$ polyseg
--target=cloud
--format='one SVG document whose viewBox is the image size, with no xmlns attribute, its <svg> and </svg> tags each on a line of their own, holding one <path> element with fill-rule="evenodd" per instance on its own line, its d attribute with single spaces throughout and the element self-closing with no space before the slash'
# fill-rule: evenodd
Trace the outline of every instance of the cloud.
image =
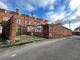
<svg viewBox="0 0 80 60">
<path fill-rule="evenodd" d="M 8 6 L 2 2 L 0 0 L 0 8 L 4 9 L 8 9 Z"/>
<path fill-rule="evenodd" d="M 35 9 L 31 4 L 27 3 L 26 5 L 26 9 L 30 11 L 36 10 Z"/>
<path fill-rule="evenodd" d="M 57 20 L 56 17 L 57 19 L 57 14 L 56 14 L 53 12 L 49 12 L 45 14 L 46 18 L 52 22 L 56 21 Z"/>
<path fill-rule="evenodd" d="M 43 8 L 49 5 L 49 0 L 41 0 L 37 1 L 40 2 L 36 5 L 39 7 L 42 7 Z"/>
<path fill-rule="evenodd" d="M 39 0 L 39 4 L 38 5 L 39 7 L 43 7 L 43 8 L 47 6 L 52 6 L 54 2 L 54 0 Z"/>
<path fill-rule="evenodd" d="M 54 6 L 52 4 L 49 8 L 49 10 L 53 10 L 54 8 Z"/>
<path fill-rule="evenodd" d="M 76 15 L 80 16 L 80 7 L 79 7 L 76 12 Z"/>
<path fill-rule="evenodd" d="M 69 5 L 71 9 L 72 10 L 76 9 L 79 5 L 80 7 L 80 0 L 71 0 L 70 4 Z"/>
<path fill-rule="evenodd" d="M 69 21 L 73 21 L 77 19 L 78 20 L 77 17 L 78 15 L 80 15 L 80 7 L 79 7 L 80 6 L 80 0 L 71 0 L 71 1 L 68 1 L 66 0 L 66 2 L 64 1 L 63 4 L 60 3 L 60 1 L 56 0 L 56 5 L 54 4 L 52 6 L 49 6 L 49 9 L 54 11 L 48 11 L 45 15 L 48 20 L 52 22 L 59 22 L 63 24 L 69 23 Z M 53 9 L 55 9 L 53 10 Z M 68 9 L 68 10 L 67 10 Z M 54 10 L 55 10 L 55 11 Z"/>
<path fill-rule="evenodd" d="M 46 13 L 46 15 L 47 19 L 51 21 L 51 22 L 55 22 L 60 20 L 64 18 L 65 14 L 65 12 L 63 12 L 60 14 L 53 12 L 50 12 Z"/>
<path fill-rule="evenodd" d="M 52 6 L 53 5 L 55 0 L 33 0 L 29 1 L 31 3 L 29 4 L 33 4 L 37 7 L 40 8 L 44 8 L 48 6 Z"/>
<path fill-rule="evenodd" d="M 69 20 L 72 20 L 77 18 L 77 15 L 74 15 L 70 17 Z"/>
<path fill-rule="evenodd" d="M 71 23 L 73 23 L 80 22 L 80 7 L 78 7 L 78 8 L 73 11 L 72 10 L 69 14 L 68 13 L 66 18 L 65 16 L 65 18 L 62 22 L 61 20 L 62 24 L 67 24 L 69 23 L 67 22 L 71 21 Z"/>
</svg>

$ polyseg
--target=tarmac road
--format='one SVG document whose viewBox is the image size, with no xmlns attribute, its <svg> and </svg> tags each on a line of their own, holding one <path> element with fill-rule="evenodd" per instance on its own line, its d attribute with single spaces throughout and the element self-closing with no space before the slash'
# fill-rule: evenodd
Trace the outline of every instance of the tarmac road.
<svg viewBox="0 0 80 60">
<path fill-rule="evenodd" d="M 0 50 L 0 60 L 80 60 L 80 37 L 78 36 L 73 36 L 69 37 L 63 38 L 52 40 L 54 39 L 48 39 L 50 40 L 36 43 L 27 44 L 22 46 L 9 48 L 6 48 L 2 50 Z"/>
</svg>

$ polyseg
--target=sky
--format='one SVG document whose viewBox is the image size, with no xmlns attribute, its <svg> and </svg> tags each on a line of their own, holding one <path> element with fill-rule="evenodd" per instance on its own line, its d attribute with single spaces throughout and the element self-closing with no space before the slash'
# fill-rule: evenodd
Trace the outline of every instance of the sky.
<svg viewBox="0 0 80 60">
<path fill-rule="evenodd" d="M 40 18 L 41 18 L 45 19 L 49 21 L 48 23 L 59 23 L 64 24 L 62 25 L 73 30 L 77 27 L 80 26 L 80 20 L 79 22 L 80 16 L 80 0 L 0 0 L 0 8 L 12 11 L 15 11 L 17 7 L 18 8 L 20 9 L 19 13 L 22 14 L 32 15 L 31 14 L 31 12 L 33 12 L 35 17 Z M 70 28 L 69 26 L 69 21 L 71 26 Z"/>
</svg>

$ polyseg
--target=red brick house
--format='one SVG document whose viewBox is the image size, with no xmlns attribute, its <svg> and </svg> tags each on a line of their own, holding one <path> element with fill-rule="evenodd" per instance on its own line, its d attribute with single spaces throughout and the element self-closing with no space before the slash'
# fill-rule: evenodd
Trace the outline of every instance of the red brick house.
<svg viewBox="0 0 80 60">
<path fill-rule="evenodd" d="M 39 24 L 40 25 L 44 23 L 45 24 L 49 23 L 47 22 L 49 21 L 43 21 L 42 19 L 38 20 L 38 18 L 33 17 L 23 14 L 20 15 L 18 12 L 20 10 L 16 9 L 16 12 L 4 10 L 5 9 L 0 9 L 0 23 L 4 21 L 6 21 L 7 24 L 7 22 L 10 23 L 5 26 L 3 26 L 2 33 L 3 37 L 5 37 L 7 39 L 11 40 L 12 43 L 14 43 L 16 38 L 16 35 L 18 35 L 22 34 L 26 32 L 27 33 L 29 29 L 29 32 L 32 32 L 34 27 L 32 26 Z M 37 23 L 37 21 L 38 21 L 38 22 Z M 31 25 L 31 26 L 30 27 L 30 25 Z"/>
<path fill-rule="evenodd" d="M 19 9 L 17 7 L 16 12 L 12 11 L 9 11 L 4 9 L 0 9 L 0 22 L 9 20 L 12 15 L 16 15 L 15 16 L 17 20 L 16 23 L 17 21 L 17 27 L 18 25 L 17 29 L 20 28 L 21 26 L 21 33 L 25 33 L 23 32 L 27 31 L 27 24 L 28 25 L 41 24 L 47 24 L 48 22 L 49 21 L 45 20 L 33 17 L 23 14 L 20 15 L 18 12 L 19 12 Z M 28 29 L 31 30 L 34 28 L 30 27 Z M 37 22 L 38 21 L 40 22 Z M 17 31 L 18 31 L 19 30 L 17 30 Z"/>
<path fill-rule="evenodd" d="M 75 28 L 73 32 L 73 35 L 79 35 L 80 37 L 80 26 L 76 28 Z"/>
</svg>

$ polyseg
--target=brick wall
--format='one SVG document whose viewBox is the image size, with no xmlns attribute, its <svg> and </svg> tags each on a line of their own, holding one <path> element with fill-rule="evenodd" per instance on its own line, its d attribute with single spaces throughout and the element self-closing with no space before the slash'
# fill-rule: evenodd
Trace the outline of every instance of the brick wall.
<svg viewBox="0 0 80 60">
<path fill-rule="evenodd" d="M 49 25 L 49 37 L 59 37 L 72 35 L 72 31 L 69 29 L 64 27 L 60 24 L 56 24 L 54 25 Z"/>
<path fill-rule="evenodd" d="M 66 36 L 72 35 L 72 31 L 70 29 L 66 28 L 59 24 L 54 24 L 50 25 L 49 24 L 45 25 L 42 25 L 42 32 L 38 32 L 34 34 L 38 34 L 36 35 L 42 37 L 47 38 L 53 38 Z"/>
<path fill-rule="evenodd" d="M 35 23 L 35 18 L 34 17 L 30 17 L 30 22 L 29 20 L 30 24 L 30 25 L 34 25 Z"/>
<path fill-rule="evenodd" d="M 63 34 L 63 27 L 62 29 L 61 25 L 49 25 L 49 36 L 52 37 L 56 37 L 64 35 Z"/>
<path fill-rule="evenodd" d="M 64 36 L 72 35 L 72 30 L 68 29 L 64 27 L 63 26 L 64 32 Z"/>
<path fill-rule="evenodd" d="M 4 12 L 0 12 L 0 22 L 2 22 L 3 21 L 3 17 L 5 13 Z"/>
<path fill-rule="evenodd" d="M 15 43 L 16 37 L 16 26 L 17 28 L 16 20 L 15 16 L 12 16 L 7 22 L 9 23 L 3 26 L 2 35 L 3 37 L 11 41 L 11 43 Z"/>
<path fill-rule="evenodd" d="M 10 20 L 10 30 L 9 37 L 9 41 L 10 39 L 12 43 L 15 43 L 16 37 L 16 26 L 17 28 L 16 20 L 15 16 L 12 16 Z"/>
<path fill-rule="evenodd" d="M 80 36 L 80 32 L 72 32 L 72 35 L 76 35 Z"/>
</svg>

